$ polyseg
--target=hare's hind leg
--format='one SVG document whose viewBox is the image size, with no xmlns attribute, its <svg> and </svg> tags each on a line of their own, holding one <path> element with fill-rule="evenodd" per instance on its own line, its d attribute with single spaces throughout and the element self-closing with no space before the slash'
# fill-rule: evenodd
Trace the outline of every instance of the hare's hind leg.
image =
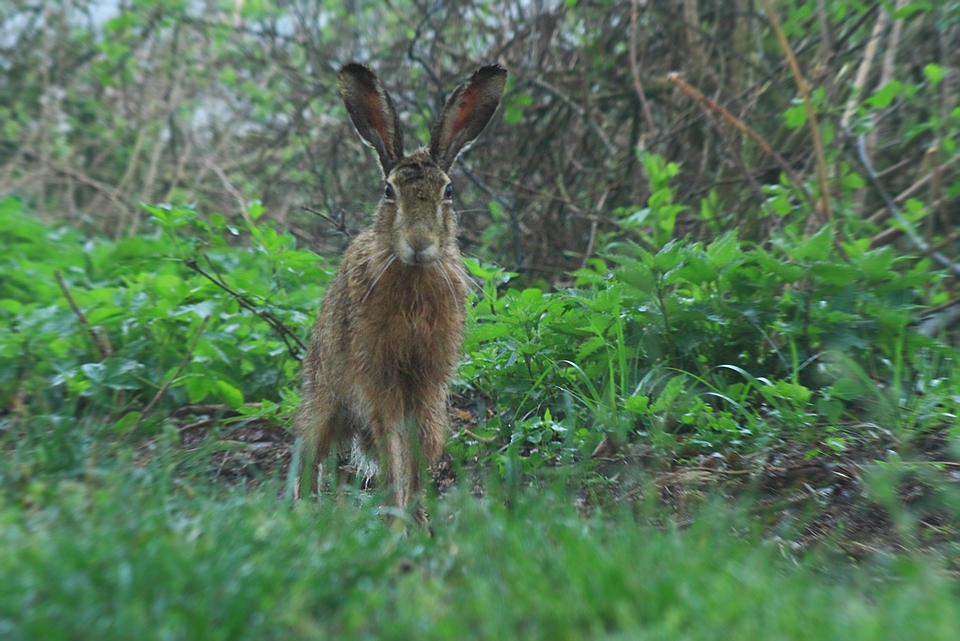
<svg viewBox="0 0 960 641">
<path fill-rule="evenodd" d="M 318 494 L 321 467 L 328 457 L 333 443 L 341 430 L 343 410 L 335 400 L 326 396 L 321 397 L 312 390 L 304 395 L 294 417 L 294 428 L 296 434 L 304 439 L 303 460 L 300 472 L 300 482 L 295 485 L 295 497 L 299 499 L 304 491 L 312 495 Z"/>
<path fill-rule="evenodd" d="M 416 427 L 413 420 L 399 417 L 389 421 L 372 421 L 379 456 L 378 475 L 379 484 L 388 492 L 387 506 L 405 514 L 413 498 L 417 496 L 420 486 L 416 432 Z"/>
</svg>

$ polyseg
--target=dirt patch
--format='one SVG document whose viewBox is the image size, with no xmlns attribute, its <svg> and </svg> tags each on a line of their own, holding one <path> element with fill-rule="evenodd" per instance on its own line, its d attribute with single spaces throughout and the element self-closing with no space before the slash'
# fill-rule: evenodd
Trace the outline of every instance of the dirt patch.
<svg viewBox="0 0 960 641">
<path fill-rule="evenodd" d="M 811 446 L 781 445 L 747 457 L 731 451 L 690 456 L 682 463 L 656 457 L 650 446 L 636 445 L 618 448 L 604 441 L 593 454 L 596 482 L 576 493 L 577 506 L 586 511 L 615 504 L 641 504 L 656 491 L 658 504 L 667 506 L 676 521 L 682 523 L 706 502 L 718 496 L 742 503 L 763 529 L 795 552 L 824 546 L 854 560 L 914 548 L 944 552 L 960 544 L 960 463 L 952 459 L 945 434 L 933 434 L 911 444 L 910 454 L 895 454 L 891 443 L 876 443 L 871 447 L 841 454 L 811 453 Z M 263 420 L 222 424 L 229 412 L 214 406 L 203 413 L 183 412 L 180 443 L 184 449 L 211 448 L 208 473 L 223 483 L 255 482 L 288 474 L 294 440 L 291 431 Z M 468 434 L 487 416 L 489 404 L 478 398 L 455 396 L 450 412 L 454 434 Z M 429 468 L 436 491 L 443 493 L 458 483 L 458 473 L 447 454 Z M 483 493 L 480 470 L 466 470 L 473 492 Z M 340 457 L 340 469 L 347 476 L 357 473 L 348 458 Z M 880 496 L 874 486 L 890 487 L 888 497 Z M 880 482 L 865 483 L 868 477 L 880 478 Z"/>
</svg>

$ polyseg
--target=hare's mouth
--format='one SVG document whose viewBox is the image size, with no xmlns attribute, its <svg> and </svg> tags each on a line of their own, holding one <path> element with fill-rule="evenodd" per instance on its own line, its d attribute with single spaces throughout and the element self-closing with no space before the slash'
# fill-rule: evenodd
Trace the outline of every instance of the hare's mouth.
<svg viewBox="0 0 960 641">
<path fill-rule="evenodd" d="M 440 257 L 439 242 L 419 239 L 401 241 L 398 254 L 402 262 L 407 265 L 424 266 L 429 265 L 437 261 Z"/>
</svg>

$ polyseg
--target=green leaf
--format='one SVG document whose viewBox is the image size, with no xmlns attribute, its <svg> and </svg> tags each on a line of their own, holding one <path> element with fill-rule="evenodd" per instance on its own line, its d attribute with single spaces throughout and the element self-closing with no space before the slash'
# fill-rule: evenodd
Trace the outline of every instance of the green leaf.
<svg viewBox="0 0 960 641">
<path fill-rule="evenodd" d="M 806 124 L 807 118 L 807 114 L 806 109 L 803 103 L 799 101 L 799 103 L 786 110 L 783 114 L 784 123 L 789 128 L 794 129 L 802 127 Z"/>
<path fill-rule="evenodd" d="M 707 254 L 714 267 L 721 268 L 731 263 L 737 255 L 739 251 L 739 244 L 735 232 L 729 232 L 714 241 L 707 249 Z"/>
<path fill-rule="evenodd" d="M 582 343 L 580 346 L 577 353 L 577 361 L 581 362 L 587 359 L 592 354 L 606 345 L 606 340 L 601 336 L 595 336 Z"/>
<path fill-rule="evenodd" d="M 941 66 L 934 63 L 929 63 L 924 68 L 924 73 L 930 83 L 931 88 L 936 88 L 945 76 L 945 72 Z"/>
<path fill-rule="evenodd" d="M 832 250 L 833 242 L 833 228 L 829 225 L 824 227 L 819 231 L 802 242 L 796 247 L 788 251 L 796 258 L 817 261 L 825 260 Z"/>
<path fill-rule="evenodd" d="M 626 399 L 623 405 L 625 410 L 635 414 L 646 414 L 649 410 L 649 397 L 642 395 L 635 395 Z"/>
<path fill-rule="evenodd" d="M 872 280 L 881 280 L 890 278 L 897 275 L 891 269 L 896 257 L 892 249 L 889 246 L 866 252 L 862 258 L 858 261 L 858 266 L 866 278 Z"/>
<path fill-rule="evenodd" d="M 895 80 L 889 82 L 872 96 L 866 100 L 868 105 L 875 109 L 884 109 L 899 95 L 902 89 L 902 82 Z"/>
<path fill-rule="evenodd" d="M 240 390 L 223 380 L 217 380 L 214 385 L 218 394 L 225 404 L 232 409 L 236 409 L 243 405 L 244 401 L 244 395 Z"/>
<path fill-rule="evenodd" d="M 510 327 L 505 323 L 482 323 L 477 325 L 471 333 L 471 339 L 477 343 L 499 339 L 510 334 Z"/>
<path fill-rule="evenodd" d="M 247 213 L 253 220 L 257 220 L 261 217 L 265 210 L 262 204 L 259 200 L 253 200 L 248 204 L 247 209 Z"/>
<path fill-rule="evenodd" d="M 543 291 L 539 289 L 535 288 L 525 288 L 520 295 L 520 299 L 528 303 L 531 303 L 539 301 L 544 297 Z"/>
<path fill-rule="evenodd" d="M 126 413 L 123 417 L 114 424 L 114 430 L 121 433 L 130 431 L 137 423 L 142 413 L 138 411 L 131 411 Z"/>
<path fill-rule="evenodd" d="M 213 389 L 213 382 L 209 377 L 195 374 L 182 379 L 182 384 L 187 392 L 188 398 L 191 403 L 198 403 L 206 399 Z"/>
<path fill-rule="evenodd" d="M 711 262 L 702 253 L 696 252 L 688 257 L 685 264 L 677 269 L 674 273 L 679 277 L 695 285 L 700 285 L 706 282 L 714 281 L 718 277 L 718 272 Z"/>
<path fill-rule="evenodd" d="M 865 181 L 861 175 L 855 172 L 851 172 L 844 175 L 842 182 L 844 187 L 850 190 L 855 190 L 862 189 L 865 185 Z"/>
<path fill-rule="evenodd" d="M 772 385 L 765 385 L 760 388 L 760 392 L 769 402 L 774 403 L 778 400 L 787 400 L 798 406 L 804 405 L 809 399 L 812 393 L 809 389 L 801 385 L 781 380 Z"/>
<path fill-rule="evenodd" d="M 896 20 L 907 18 L 917 12 L 924 11 L 928 11 L 932 9 L 932 5 L 929 0 L 917 0 L 906 5 L 894 13 L 893 18 Z"/>
</svg>

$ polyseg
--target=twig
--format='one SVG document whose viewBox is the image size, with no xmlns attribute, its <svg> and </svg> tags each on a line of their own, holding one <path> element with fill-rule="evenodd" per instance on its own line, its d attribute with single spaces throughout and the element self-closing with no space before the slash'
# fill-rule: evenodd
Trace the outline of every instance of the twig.
<svg viewBox="0 0 960 641">
<path fill-rule="evenodd" d="M 781 169 L 806 199 L 811 208 L 815 208 L 816 204 L 812 197 L 805 188 L 803 183 L 778 152 L 771 147 L 763 138 L 730 112 L 720 105 L 706 96 L 682 79 L 677 72 L 672 72 L 667 75 L 667 80 L 676 86 L 689 96 L 718 115 L 724 120 L 735 127 L 754 142 L 779 165 Z"/>
<path fill-rule="evenodd" d="M 700 45 L 699 21 L 699 12 L 697 0 L 683 0 L 683 19 L 686 45 L 693 67 L 699 69 L 707 69 L 708 67 L 704 63 L 704 56 L 703 51 Z"/>
<path fill-rule="evenodd" d="M 712 468 L 701 466 L 693 466 L 691 467 L 684 467 L 673 472 L 664 475 L 655 480 L 659 484 L 677 478 L 682 477 L 685 473 L 692 472 L 703 472 L 736 476 L 753 474 L 757 470 L 728 470 Z"/>
<path fill-rule="evenodd" d="M 866 46 L 863 57 L 853 84 L 851 94 L 840 121 L 841 128 L 847 128 L 862 91 L 865 86 L 869 72 L 876 54 L 882 34 L 890 17 L 885 11 L 881 10 Z"/>
<path fill-rule="evenodd" d="M 816 158 L 816 170 L 819 186 L 821 192 L 820 197 L 821 214 L 829 221 L 832 217 L 830 202 L 830 195 L 822 137 L 819 128 L 808 85 L 802 74 L 796 59 L 774 10 L 769 0 L 761 0 L 782 49 L 786 56 L 807 113 L 808 122 Z"/>
<path fill-rule="evenodd" d="M 301 209 L 315 215 L 328 222 L 333 227 L 335 231 L 349 238 L 353 237 L 346 228 L 344 213 L 342 208 L 341 208 L 338 216 L 339 220 L 334 219 L 328 215 L 308 206 L 301 206 Z"/>
<path fill-rule="evenodd" d="M 897 206 L 883 188 L 871 163 L 866 153 L 863 134 L 856 138 L 856 148 L 858 158 L 865 171 L 870 182 L 884 201 L 891 214 L 901 225 L 906 236 L 919 251 L 930 256 L 943 268 L 948 270 L 954 275 L 960 275 L 960 266 L 950 260 L 939 251 L 931 251 L 931 247 L 916 231 L 911 223 L 903 217 Z M 853 135 L 845 131 L 846 136 L 852 139 Z"/>
<path fill-rule="evenodd" d="M 919 179 L 893 199 L 893 203 L 901 204 L 916 193 L 929 182 L 933 179 L 934 174 L 932 172 Z M 889 214 L 889 209 L 885 206 L 880 208 L 866 220 L 870 223 L 881 223 Z M 945 162 L 939 165 L 936 169 L 942 172 L 950 166 L 960 160 L 960 152 Z M 878 178 L 884 174 L 887 170 L 884 172 L 876 174 Z"/>
<path fill-rule="evenodd" d="M 497 438 L 491 437 L 482 437 L 472 432 L 471 430 L 465 428 L 460 432 L 469 436 L 478 442 L 489 443 L 495 442 Z"/>
<path fill-rule="evenodd" d="M 414 31 L 414 37 L 411 39 L 408 50 L 408 58 L 412 61 L 419 63 L 428 75 L 436 87 L 442 92 L 443 85 L 431 67 L 419 56 L 415 52 L 416 45 L 421 37 L 424 26 L 430 21 L 434 13 L 442 9 L 445 3 L 442 0 L 435 3 L 433 7 L 428 8 L 424 13 L 423 17 L 417 25 Z M 391 6 L 391 8 L 397 16 L 405 15 L 406 11 L 398 11 L 395 7 Z"/>
<path fill-rule="evenodd" d="M 205 315 L 189 346 L 178 368 L 173 375 L 164 382 L 151 400 L 138 417 L 131 431 L 135 431 L 141 424 L 144 419 L 157 403 L 165 392 L 173 382 L 179 377 L 183 370 L 190 361 L 194 350 L 210 317 Z"/>
<path fill-rule="evenodd" d="M 821 42 L 818 54 L 820 64 L 824 70 L 828 61 L 833 55 L 832 45 L 829 28 L 829 21 L 825 4 L 825 0 L 817 0 L 817 11 Z"/>
<path fill-rule="evenodd" d="M 905 231 L 899 227 L 890 227 L 878 233 L 871 238 L 870 245 L 871 249 L 891 243 Z M 928 213 L 924 218 L 930 219 L 938 208 L 948 200 L 941 197 L 930 204 Z"/>
<path fill-rule="evenodd" d="M 105 333 L 101 334 L 98 328 L 91 326 L 87 318 L 75 301 L 69 291 L 60 271 L 55 271 L 54 275 L 65 298 L 76 315 L 91 337 L 95 346 L 100 360 L 113 356 L 114 353 L 108 337 Z"/>
<path fill-rule="evenodd" d="M 646 120 L 651 138 L 656 138 L 658 134 L 653 115 L 646 97 L 639 71 L 637 59 L 637 47 L 636 40 L 638 32 L 638 15 L 639 11 L 638 6 L 639 0 L 632 0 L 631 5 L 631 31 L 629 42 L 630 69 L 636 93 L 640 102 L 644 119 Z"/>
<path fill-rule="evenodd" d="M 606 189 L 600 198 L 595 208 L 598 215 L 592 218 L 589 238 L 587 247 L 584 253 L 584 257 L 580 268 L 585 269 L 594 250 L 595 241 L 599 223 L 599 215 L 611 190 Z"/>
<path fill-rule="evenodd" d="M 222 278 L 213 276 L 200 267 L 195 259 L 191 258 L 184 261 L 186 265 L 231 295 L 238 303 L 242 307 L 258 316 L 277 332 L 284 342 L 291 357 L 298 361 L 302 360 L 300 353 L 306 353 L 306 346 L 293 331 L 274 315 L 270 312 L 259 309 L 252 301 L 242 294 L 235 291 L 226 284 Z M 300 354 L 295 350 L 295 346 L 299 348 Z M 213 265 L 209 258 L 205 256 L 208 262 Z"/>
<path fill-rule="evenodd" d="M 904 21 L 901 17 L 893 21 L 887 41 L 882 64 L 880 77 L 877 86 L 878 90 L 886 85 L 894 79 L 895 71 L 894 66 L 899 45 L 901 29 Z M 877 115 L 875 112 L 872 116 L 874 126 L 867 136 L 865 143 L 868 157 L 872 158 L 876 146 L 879 127 Z M 892 10 L 897 13 L 907 4 L 907 0 L 897 0 Z"/>
<path fill-rule="evenodd" d="M 176 429 L 179 432 L 185 432 L 194 429 L 202 427 L 206 427 L 216 423 L 218 419 L 216 418 L 208 418 L 199 421 L 182 426 Z"/>
<path fill-rule="evenodd" d="M 207 161 L 207 166 L 217 175 L 226 191 L 237 201 L 239 210 L 242 216 L 248 224 L 252 227 L 254 223 L 247 211 L 247 205 L 242 195 L 232 184 L 223 169 L 211 161 Z"/>
<path fill-rule="evenodd" d="M 236 413 L 237 409 L 230 408 L 223 404 L 189 404 L 177 408 L 172 414 L 178 416 L 183 416 L 191 414 L 209 414 L 222 412 L 229 413 L 231 412 Z M 258 409 L 262 407 L 262 403 L 244 403 L 241 407 Z"/>
<path fill-rule="evenodd" d="M 602 130 L 590 117 L 586 110 L 551 84 L 537 77 L 529 79 L 529 82 L 544 89 L 555 96 L 574 111 L 589 127 L 606 148 L 611 157 L 617 156 L 617 149 Z"/>
</svg>

